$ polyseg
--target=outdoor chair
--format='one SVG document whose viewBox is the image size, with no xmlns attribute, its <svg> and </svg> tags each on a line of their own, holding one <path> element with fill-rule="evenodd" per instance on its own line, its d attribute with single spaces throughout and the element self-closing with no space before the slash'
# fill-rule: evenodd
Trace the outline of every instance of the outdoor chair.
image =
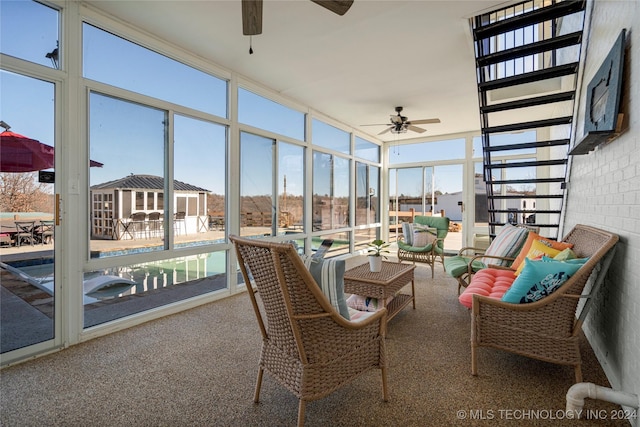
<svg viewBox="0 0 640 427">
<path fill-rule="evenodd" d="M 403 224 L 403 234 L 397 241 L 398 249 L 397 256 L 400 261 L 421 262 L 429 265 L 434 278 L 434 265 L 436 261 L 440 262 L 444 265 L 444 241 L 448 233 L 450 221 L 448 217 L 437 217 L 431 216 L 415 215 L 413 226 L 407 227 L 408 222 Z M 417 233 L 415 225 L 431 228 L 435 230 L 435 239 L 424 245 L 415 246 L 413 239 L 413 234 Z"/>
<path fill-rule="evenodd" d="M 35 221 L 15 221 L 16 230 L 15 239 L 16 246 L 21 246 L 23 242 L 26 242 L 33 246 L 35 242 Z"/>
<path fill-rule="evenodd" d="M 149 229 L 150 237 L 161 237 L 164 235 L 163 218 L 162 214 L 159 212 L 152 212 L 148 214 Z"/>
<path fill-rule="evenodd" d="M 174 214 L 174 233 L 175 235 L 186 234 L 186 213 L 182 211 L 181 211 Z"/>
<path fill-rule="evenodd" d="M 387 310 L 383 309 L 360 321 L 350 321 L 341 316 L 323 293 L 292 244 L 279 243 L 230 236 L 230 240 L 234 243 L 240 267 L 262 336 L 262 345 L 254 401 L 258 402 L 264 370 L 299 399 L 298 416 L 298 426 L 304 426 L 305 406 L 306 402 L 323 398 L 369 370 L 376 368 L 381 370 L 383 399 L 388 400 L 387 381 L 387 363 L 385 345 Z"/>
<path fill-rule="evenodd" d="M 54 220 L 41 220 L 40 223 L 39 233 L 38 233 L 40 241 L 43 245 L 52 242 L 54 237 Z"/>
<path fill-rule="evenodd" d="M 139 237 L 147 237 L 147 214 L 144 212 L 135 212 L 130 217 L 131 226 L 130 224 L 130 233 L 134 238 Z"/>
</svg>

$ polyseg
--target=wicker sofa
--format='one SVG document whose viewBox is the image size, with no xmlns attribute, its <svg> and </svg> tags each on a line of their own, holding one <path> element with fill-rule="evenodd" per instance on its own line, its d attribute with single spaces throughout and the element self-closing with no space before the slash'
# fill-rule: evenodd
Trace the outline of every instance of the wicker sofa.
<svg viewBox="0 0 640 427">
<path fill-rule="evenodd" d="M 576 383 L 582 381 L 579 335 L 582 323 L 591 305 L 590 296 L 595 294 L 603 281 L 612 258 L 618 236 L 607 231 L 584 225 L 577 225 L 561 240 L 573 245 L 572 249 L 579 258 L 589 258 L 569 279 L 548 295 L 534 302 L 526 303 L 509 303 L 501 300 L 506 290 L 515 279 L 513 271 L 502 270 L 499 274 L 491 267 L 482 270 L 474 275 L 469 285 L 459 297 L 461 301 L 471 299 L 471 370 L 473 375 L 477 375 L 477 347 L 489 347 L 552 363 L 574 367 Z M 587 300 L 576 318 L 579 303 L 582 298 Z M 586 286 L 589 295 L 583 295 Z"/>
</svg>

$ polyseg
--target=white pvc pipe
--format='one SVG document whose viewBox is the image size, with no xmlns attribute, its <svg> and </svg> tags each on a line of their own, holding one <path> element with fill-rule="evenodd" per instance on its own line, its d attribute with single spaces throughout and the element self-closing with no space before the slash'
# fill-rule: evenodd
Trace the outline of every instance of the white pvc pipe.
<svg viewBox="0 0 640 427">
<path fill-rule="evenodd" d="M 570 387 L 566 395 L 566 412 L 572 414 L 576 418 L 580 418 L 584 405 L 584 399 L 587 398 L 602 400 L 623 406 L 635 408 L 636 412 L 640 407 L 640 400 L 638 395 L 621 391 L 618 391 L 591 383 L 586 383 L 577 383 Z"/>
</svg>

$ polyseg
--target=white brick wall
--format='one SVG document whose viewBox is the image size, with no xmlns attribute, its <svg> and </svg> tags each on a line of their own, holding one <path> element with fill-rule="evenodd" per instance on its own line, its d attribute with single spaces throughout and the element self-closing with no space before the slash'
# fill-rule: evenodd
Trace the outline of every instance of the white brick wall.
<svg viewBox="0 0 640 427">
<path fill-rule="evenodd" d="M 565 233 L 578 223 L 604 228 L 620 235 L 620 241 L 606 280 L 584 325 L 585 332 L 614 388 L 640 395 L 640 142 L 640 2 L 636 0 L 596 0 L 593 6 L 584 74 L 584 79 L 577 123 L 577 140 L 581 138 L 584 121 L 586 86 L 597 70 L 623 28 L 627 30 L 626 69 L 625 73 L 623 109 L 627 114 L 628 130 L 618 138 L 587 155 L 575 156 L 571 167 L 564 229 Z"/>
</svg>

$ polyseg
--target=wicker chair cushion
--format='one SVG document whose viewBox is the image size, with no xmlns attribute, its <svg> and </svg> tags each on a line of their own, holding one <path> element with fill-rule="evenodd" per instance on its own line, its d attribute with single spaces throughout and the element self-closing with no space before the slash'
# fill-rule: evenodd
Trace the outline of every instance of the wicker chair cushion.
<svg viewBox="0 0 640 427">
<path fill-rule="evenodd" d="M 524 258 L 524 267 L 521 273 L 500 300 L 511 303 L 530 303 L 541 299 L 550 294 L 557 289 L 573 275 L 583 264 L 549 260 L 548 262 L 542 261 L 534 261 L 528 258 Z"/>
<path fill-rule="evenodd" d="M 344 285 L 345 261 L 333 259 L 319 259 L 308 256 L 302 256 L 305 265 L 310 272 L 316 282 L 320 287 L 323 293 L 329 300 L 331 304 L 345 319 L 350 320 L 349 312 L 344 293 Z"/>
<path fill-rule="evenodd" d="M 446 257 L 444 261 L 444 266 L 447 273 L 452 277 L 457 278 L 468 271 L 468 264 L 471 259 L 472 258 L 468 257 L 457 255 L 456 256 Z M 472 264 L 473 271 L 476 272 L 486 267 L 485 263 L 475 260 Z"/>
<path fill-rule="evenodd" d="M 472 307 L 473 294 L 486 296 L 495 299 L 501 299 L 502 297 L 516 279 L 513 271 L 500 269 L 487 268 L 477 272 L 473 277 L 469 285 L 459 296 L 459 302 L 468 308 Z"/>
<path fill-rule="evenodd" d="M 511 265 L 511 269 L 516 270 L 519 268 L 528 252 L 530 248 L 534 241 L 539 240 L 545 242 L 548 246 L 552 247 L 561 251 L 567 248 L 573 248 L 574 245 L 571 243 L 561 242 L 541 236 L 533 231 L 529 231 L 528 236 L 518 255 Z"/>
<path fill-rule="evenodd" d="M 507 223 L 502 228 L 485 251 L 485 255 L 489 255 L 501 257 L 514 258 L 520 251 L 528 236 L 528 230 L 523 227 L 516 227 Z M 486 264 L 493 264 L 501 266 L 508 266 L 510 262 L 506 260 L 500 260 L 493 258 L 484 258 L 479 260 Z"/>
</svg>

